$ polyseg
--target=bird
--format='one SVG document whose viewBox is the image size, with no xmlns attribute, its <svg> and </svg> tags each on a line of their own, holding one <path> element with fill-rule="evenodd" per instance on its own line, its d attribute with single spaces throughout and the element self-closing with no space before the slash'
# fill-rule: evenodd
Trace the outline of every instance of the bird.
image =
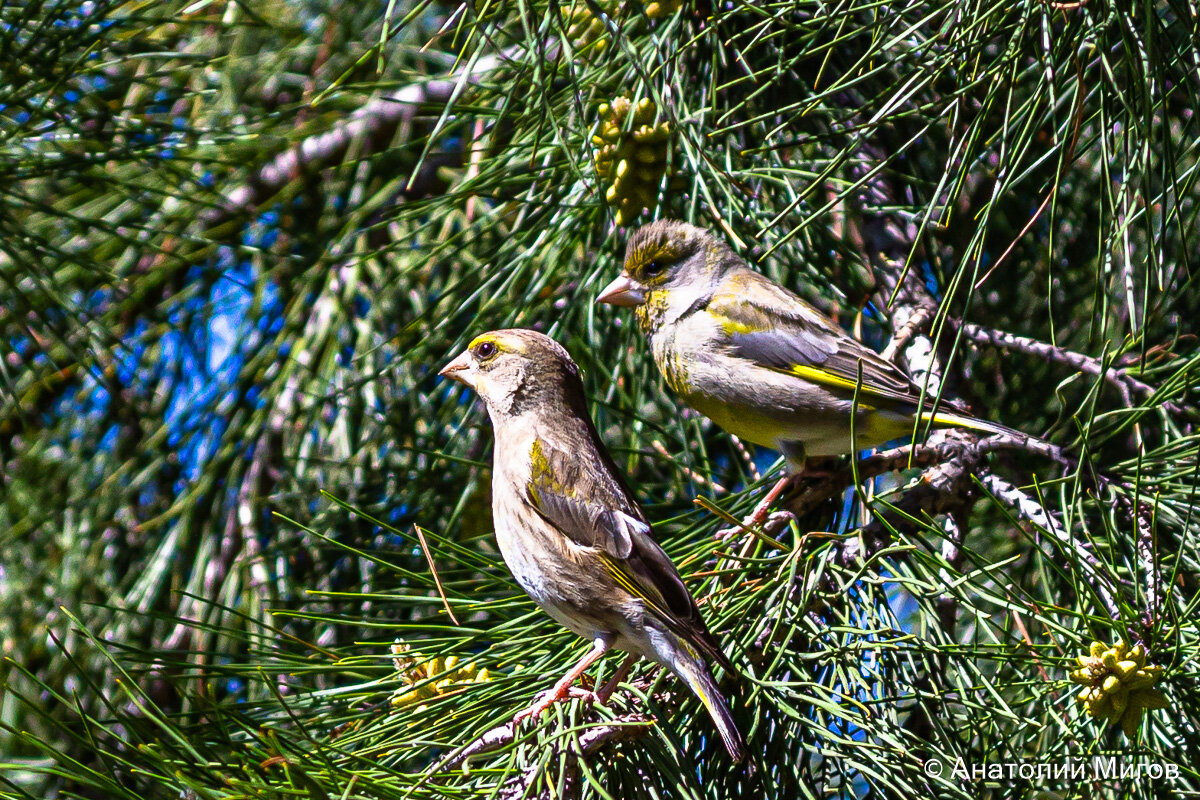
<svg viewBox="0 0 1200 800">
<path fill-rule="evenodd" d="M 781 452 L 791 472 L 777 483 L 751 517 L 752 522 L 763 522 L 768 506 L 804 473 L 807 459 L 854 453 L 911 435 L 918 424 L 938 428 L 961 428 L 987 435 L 1002 435 L 1022 441 L 1041 440 L 1010 428 L 944 408 L 935 410 L 923 403 L 921 389 L 907 372 L 847 334 L 830 318 L 792 292 L 753 269 L 726 244 L 705 229 L 676 220 L 659 220 L 640 227 L 628 240 L 622 273 L 599 292 L 596 302 L 634 308 L 637 323 L 648 340 L 655 363 L 669 388 L 691 407 L 737 438 Z"/>
<path fill-rule="evenodd" d="M 593 646 L 554 686 L 513 719 L 536 718 L 555 701 L 589 693 L 571 690 L 575 680 L 612 647 L 629 654 L 618 672 L 591 698 L 603 704 L 639 656 L 666 666 L 694 692 L 709 713 L 730 756 L 737 762 L 746 757 L 745 742 L 708 665 L 713 662 L 735 677 L 737 672 L 706 624 L 674 564 L 655 539 L 650 523 L 599 437 L 588 410 L 579 368 L 564 347 L 549 337 L 531 330 L 507 329 L 478 334 L 439 374 L 473 389 L 484 402 L 494 431 L 492 494 L 495 536 L 501 555 L 520 587 L 551 617 Z"/>
</svg>

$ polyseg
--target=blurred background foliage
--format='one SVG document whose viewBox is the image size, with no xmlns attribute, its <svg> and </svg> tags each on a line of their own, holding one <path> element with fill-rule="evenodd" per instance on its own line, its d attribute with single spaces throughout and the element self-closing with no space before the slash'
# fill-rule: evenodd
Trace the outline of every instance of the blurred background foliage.
<svg viewBox="0 0 1200 800">
<path fill-rule="evenodd" d="M 0 5 L 0 706 L 0 793 L 16 797 L 429 797 L 1030 796 L 1175 797 L 1200 785 L 1196 480 L 1198 31 L 1196 6 L 1182 2 L 761 2 L 546 0 L 413 3 L 33 0 Z M 653 217 L 679 217 L 713 229 L 752 262 L 882 349 L 897 326 L 924 308 L 936 372 L 977 414 L 1055 440 L 1079 458 L 1068 467 L 1019 451 L 936 468 L 951 490 L 910 468 L 809 505 L 770 541 L 713 534 L 750 510 L 780 468 L 773 453 L 749 453 L 667 395 L 627 312 L 593 306 L 595 291 L 618 272 L 628 232 Z M 528 326 L 556 336 L 580 362 L 598 426 L 745 678 L 730 687 L 755 768 L 732 768 L 693 697 L 643 663 L 607 710 L 563 703 L 500 750 L 430 775 L 436 760 L 500 725 L 580 654 L 582 645 L 539 612 L 509 579 L 490 538 L 490 432 L 475 401 L 435 373 L 479 331 Z M 1093 641 L 1144 643 L 1169 708 L 1150 712 L 1133 738 L 1087 717 L 1067 676 Z M 961 780 L 952 767 L 1092 757 L 1175 766 L 1177 779 Z M 882 496 L 914 516 L 878 518 Z"/>
</svg>

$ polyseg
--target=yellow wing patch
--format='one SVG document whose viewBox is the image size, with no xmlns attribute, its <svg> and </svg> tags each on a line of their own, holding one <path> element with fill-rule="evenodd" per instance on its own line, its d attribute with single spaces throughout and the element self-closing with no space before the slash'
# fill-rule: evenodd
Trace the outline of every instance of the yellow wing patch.
<svg viewBox="0 0 1200 800">
<path fill-rule="evenodd" d="M 554 471 L 542 448 L 541 440 L 535 438 L 530 449 L 531 468 L 528 489 L 535 502 L 540 506 L 539 490 L 543 489 L 553 494 L 557 494 L 566 497 L 572 497 L 576 494 L 573 489 L 564 486 Z"/>
<path fill-rule="evenodd" d="M 871 387 L 854 380 L 811 366 L 795 364 L 785 369 L 780 369 L 773 367 L 766 367 L 775 371 L 795 376 L 823 386 L 853 392 L 857 389 L 860 395 L 879 395 Z M 859 402 L 858 407 L 864 410 L 875 410 L 874 406 Z"/>
<path fill-rule="evenodd" d="M 620 562 L 605 553 L 600 553 L 602 561 L 610 575 L 619 586 L 632 595 L 642 600 L 654 611 L 665 620 L 674 619 L 674 615 L 663 608 L 664 604 L 661 597 L 656 598 L 650 597 L 644 586 L 637 581 L 625 568 Z"/>
<path fill-rule="evenodd" d="M 721 315 L 719 318 L 722 332 L 728 335 L 734 335 L 738 334 L 747 335 L 759 332 L 757 328 L 745 322 L 732 319 L 727 316 Z"/>
</svg>

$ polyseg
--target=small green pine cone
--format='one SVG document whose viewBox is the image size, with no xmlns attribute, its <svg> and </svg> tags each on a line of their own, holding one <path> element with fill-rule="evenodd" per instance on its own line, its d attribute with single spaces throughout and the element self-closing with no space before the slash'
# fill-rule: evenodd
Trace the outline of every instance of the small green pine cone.
<svg viewBox="0 0 1200 800">
<path fill-rule="evenodd" d="M 654 101 L 644 97 L 635 103 L 627 95 L 599 105 L 597 132 L 592 138 L 595 169 L 608 205 L 614 208 L 617 225 L 628 225 L 646 209 L 652 209 L 656 206 L 660 183 L 667 170 L 668 147 L 671 135 L 671 124 L 667 121 L 657 121 L 658 109 Z"/>
<path fill-rule="evenodd" d="M 1126 737 L 1132 739 L 1136 734 L 1146 710 L 1168 707 L 1169 702 L 1163 693 L 1154 688 L 1162 674 L 1162 668 L 1147 663 L 1147 652 L 1141 643 L 1131 647 L 1119 640 L 1110 647 L 1101 642 L 1092 642 L 1088 655 L 1076 658 L 1078 668 L 1068 673 L 1072 681 L 1085 687 L 1076 698 L 1092 718 L 1105 720 L 1109 724 L 1119 724 Z"/>
<path fill-rule="evenodd" d="M 646 15 L 652 19 L 660 19 L 676 12 L 682 5 L 682 0 L 653 0 L 644 4 L 644 10 Z"/>
<path fill-rule="evenodd" d="M 567 25 L 567 38 L 577 55 L 589 59 L 606 51 L 609 45 L 608 33 L 604 20 L 594 14 L 591 8 L 582 0 L 575 0 L 565 14 Z M 599 7 L 606 14 L 613 15 L 617 9 L 617 3 L 613 0 L 598 0 Z"/>
</svg>

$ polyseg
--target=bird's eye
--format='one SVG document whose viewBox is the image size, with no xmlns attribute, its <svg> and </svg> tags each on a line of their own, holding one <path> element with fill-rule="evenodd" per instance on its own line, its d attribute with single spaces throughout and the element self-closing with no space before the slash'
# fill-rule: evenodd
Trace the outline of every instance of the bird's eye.
<svg viewBox="0 0 1200 800">
<path fill-rule="evenodd" d="M 645 275 L 649 277 L 654 277 L 663 273 L 666 269 L 666 264 L 657 260 L 652 260 L 644 266 L 643 270 Z"/>
<path fill-rule="evenodd" d="M 477 357 L 480 359 L 486 359 L 490 358 L 496 354 L 497 348 L 495 344 L 488 341 L 478 344 L 475 351 Z"/>
</svg>

